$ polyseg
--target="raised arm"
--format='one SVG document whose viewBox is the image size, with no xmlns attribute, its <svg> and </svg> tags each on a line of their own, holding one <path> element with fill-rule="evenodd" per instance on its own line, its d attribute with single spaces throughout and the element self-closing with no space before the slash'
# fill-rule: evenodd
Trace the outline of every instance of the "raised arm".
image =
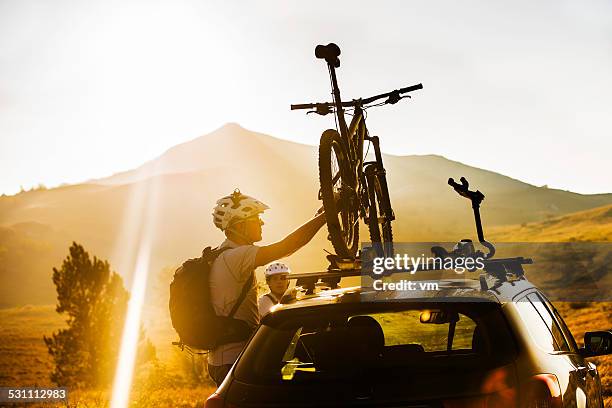
<svg viewBox="0 0 612 408">
<path fill-rule="evenodd" d="M 275 260 L 288 256 L 308 243 L 325 223 L 325 212 L 319 212 L 315 217 L 305 223 L 280 241 L 269 245 L 260 247 L 255 258 L 255 267 L 262 266 L 267 264 Z"/>
</svg>

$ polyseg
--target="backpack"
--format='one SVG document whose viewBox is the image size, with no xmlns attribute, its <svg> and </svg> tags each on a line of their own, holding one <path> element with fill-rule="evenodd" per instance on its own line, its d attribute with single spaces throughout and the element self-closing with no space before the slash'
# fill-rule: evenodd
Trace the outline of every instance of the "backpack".
<svg viewBox="0 0 612 408">
<path fill-rule="evenodd" d="M 253 274 L 243 287 L 239 297 L 228 316 L 217 316 L 212 305 L 210 293 L 210 274 L 212 263 L 223 251 L 230 248 L 217 248 L 205 247 L 200 258 L 190 259 L 182 264 L 176 271 L 170 287 L 169 309 L 173 327 L 179 335 L 181 344 L 194 348 L 205 350 L 210 350 L 227 343 L 244 341 L 249 338 L 253 328 L 245 321 L 233 318 L 237 310 L 244 300 L 248 291 L 252 287 L 254 278 Z"/>
</svg>

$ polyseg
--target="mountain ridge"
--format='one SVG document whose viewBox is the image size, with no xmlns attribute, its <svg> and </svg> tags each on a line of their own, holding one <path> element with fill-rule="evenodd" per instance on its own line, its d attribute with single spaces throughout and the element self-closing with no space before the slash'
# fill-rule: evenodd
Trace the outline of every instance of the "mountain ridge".
<svg viewBox="0 0 612 408">
<path fill-rule="evenodd" d="M 49 303 L 55 297 L 50 277 L 51 269 L 60 265 L 72 241 L 76 241 L 100 258 L 108 260 L 129 283 L 130 271 L 121 266 L 134 256 L 127 234 L 140 219 L 150 223 L 152 252 L 150 268 L 153 274 L 199 254 L 202 248 L 223 241 L 223 234 L 212 226 L 211 210 L 216 200 L 239 187 L 243 193 L 257 197 L 272 207 L 264 216 L 264 244 L 275 242 L 310 218 L 320 205 L 317 195 L 319 189 L 316 146 L 305 145 L 246 130 L 237 124 L 218 128 L 213 137 L 208 134 L 184 143 L 134 169 L 97 180 L 45 190 L 41 189 L 0 197 L 0 277 L 6 284 L 0 288 L 0 299 L 8 305 L 18 304 L 23 300 L 27 303 Z M 396 217 L 393 227 L 396 241 L 453 241 L 473 235 L 473 217 L 469 203 L 457 195 L 447 184 L 447 178 L 466 176 L 472 189 L 480 189 L 486 196 L 481 212 L 485 228 L 544 221 L 550 218 L 612 204 L 612 194 L 586 195 L 534 186 L 501 174 L 471 166 L 436 155 L 383 155 L 392 203 Z M 308 246 L 285 260 L 297 271 L 312 271 L 327 267 L 324 250 L 331 250 L 324 227 Z M 368 239 L 367 229 L 362 225 L 361 238 Z M 146 216 L 152 205 L 154 216 Z"/>
</svg>

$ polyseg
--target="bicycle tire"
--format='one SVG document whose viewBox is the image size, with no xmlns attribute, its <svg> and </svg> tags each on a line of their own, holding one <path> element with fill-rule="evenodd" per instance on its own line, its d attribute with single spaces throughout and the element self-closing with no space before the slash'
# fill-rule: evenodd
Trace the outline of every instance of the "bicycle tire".
<svg viewBox="0 0 612 408">
<path fill-rule="evenodd" d="M 342 258 L 355 258 L 359 244 L 359 207 L 356 195 L 350 197 L 346 191 L 355 191 L 354 171 L 352 171 L 348 154 L 340 136 L 336 130 L 328 129 L 321 135 L 318 160 L 321 197 L 325 211 L 327 227 L 329 234 L 329 238 L 338 256 Z M 334 197 L 334 191 L 339 191 L 342 185 L 341 199 L 343 203 L 339 212 Z M 334 169 L 334 156 L 338 168 Z"/>
<path fill-rule="evenodd" d="M 367 223 L 370 234 L 371 242 L 376 252 L 377 256 L 384 257 L 393 257 L 393 243 L 392 220 L 388 217 L 391 213 L 391 209 L 387 208 L 384 194 L 389 194 L 384 192 L 380 180 L 384 175 L 379 170 L 378 165 L 370 165 L 365 168 L 369 201 L 369 209 Z"/>
</svg>

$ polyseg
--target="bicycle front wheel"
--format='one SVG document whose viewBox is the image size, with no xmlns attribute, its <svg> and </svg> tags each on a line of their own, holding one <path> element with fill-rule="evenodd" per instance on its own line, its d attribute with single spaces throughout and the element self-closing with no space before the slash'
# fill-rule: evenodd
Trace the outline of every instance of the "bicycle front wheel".
<svg viewBox="0 0 612 408">
<path fill-rule="evenodd" d="M 325 211 L 329 238 L 338 256 L 342 258 L 354 258 L 357 252 L 359 244 L 359 205 L 355 183 L 355 172 L 352 168 L 348 154 L 337 131 L 328 129 L 321 136 L 319 148 L 319 173 L 321 197 Z M 334 196 L 339 194 L 341 205 L 336 206 L 336 200 Z"/>
</svg>

